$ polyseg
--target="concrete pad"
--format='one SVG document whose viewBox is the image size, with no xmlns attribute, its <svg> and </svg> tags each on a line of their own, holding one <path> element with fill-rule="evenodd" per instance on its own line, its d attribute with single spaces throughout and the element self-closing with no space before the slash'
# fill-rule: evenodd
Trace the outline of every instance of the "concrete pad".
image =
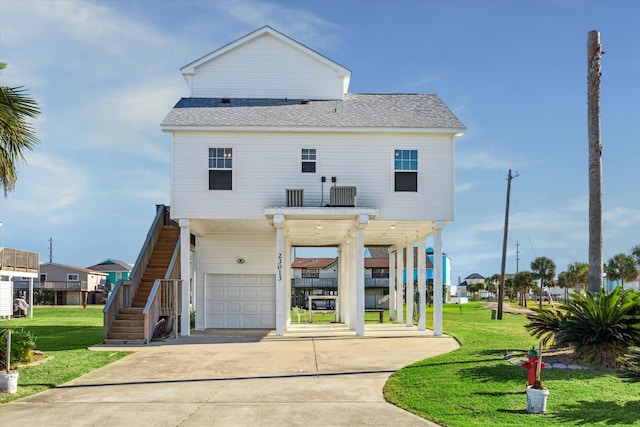
<svg viewBox="0 0 640 427">
<path fill-rule="evenodd" d="M 359 337 L 342 325 L 294 325 L 282 338 L 268 331 L 197 331 L 192 336 L 144 346 L 95 346 L 96 351 L 133 351 L 127 357 L 61 386 L 16 402 L 0 405 L 0 417 L 3 425 L 34 424 L 57 426 L 129 425 L 184 426 L 211 425 L 218 426 L 297 426 L 393 425 L 435 425 L 385 402 L 382 388 L 392 372 L 414 362 L 458 348 L 457 342 L 450 337 L 433 337 L 431 332 L 394 324 L 368 325 L 364 337 Z"/>
</svg>

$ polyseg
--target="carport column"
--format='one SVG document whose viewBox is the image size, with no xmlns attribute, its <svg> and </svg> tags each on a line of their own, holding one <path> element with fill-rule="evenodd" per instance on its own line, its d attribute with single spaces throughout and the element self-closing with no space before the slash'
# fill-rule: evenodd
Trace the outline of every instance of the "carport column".
<svg viewBox="0 0 640 427">
<path fill-rule="evenodd" d="M 421 238 L 418 242 L 418 282 L 419 304 L 419 311 L 418 328 L 421 332 L 426 330 L 426 243 L 424 238 Z"/>
<path fill-rule="evenodd" d="M 353 330 L 357 330 L 358 315 L 357 308 L 357 272 L 356 265 L 357 261 L 356 258 L 357 254 L 356 239 L 355 235 L 349 237 L 348 250 L 349 248 L 349 259 L 348 273 L 350 316 L 350 322 L 349 327 Z"/>
<path fill-rule="evenodd" d="M 388 285 L 389 289 L 388 294 L 389 320 L 394 320 L 396 307 L 395 306 L 395 259 L 396 253 L 395 248 L 389 248 L 389 255 L 388 253 L 389 261 L 389 274 Z"/>
<path fill-rule="evenodd" d="M 400 324 L 403 323 L 403 284 L 404 262 L 404 248 L 400 248 L 397 252 L 396 284 L 396 322 Z"/>
<path fill-rule="evenodd" d="M 183 219 L 179 219 L 180 233 L 180 274 L 182 283 L 181 288 L 181 295 L 182 301 L 180 327 L 181 336 L 190 336 L 190 276 L 191 272 L 190 255 L 190 224 L 189 219 Z"/>
<path fill-rule="evenodd" d="M 285 310 L 285 320 L 286 330 L 291 323 L 291 312 L 292 306 L 291 302 L 292 292 L 291 268 L 290 267 L 292 263 L 291 256 L 292 252 L 292 248 L 291 243 L 289 239 L 285 237 L 284 266 L 285 266 L 284 271 L 285 272 L 284 276 Z"/>
<path fill-rule="evenodd" d="M 406 317 L 405 322 L 406 326 L 413 326 L 413 319 L 414 297 L 414 277 L 415 272 L 414 265 L 414 260 L 415 248 L 413 243 L 407 247 L 406 286 Z"/>
<path fill-rule="evenodd" d="M 356 261 L 355 265 L 356 271 L 356 307 L 357 317 L 356 336 L 364 336 L 364 330 L 365 322 L 364 318 L 365 302 L 365 287 L 364 256 L 365 252 L 364 241 L 364 229 L 369 222 L 369 218 L 368 215 L 359 215 L 359 220 L 358 227 L 356 231 L 355 242 Z"/>
<path fill-rule="evenodd" d="M 436 221 L 433 237 L 434 243 L 433 274 L 434 292 L 434 312 L 433 316 L 434 326 L 433 331 L 435 336 L 442 336 L 443 332 L 442 316 L 443 311 L 442 266 L 442 230 L 444 226 L 444 221 Z"/>
<path fill-rule="evenodd" d="M 276 328 L 276 335 L 280 336 L 284 335 L 285 327 L 285 288 L 284 284 L 285 276 L 285 244 L 284 221 L 284 215 L 274 215 L 273 220 L 273 224 L 276 229 L 276 271 L 275 294 Z"/>
<path fill-rule="evenodd" d="M 350 264 L 351 248 L 350 244 L 346 241 L 340 245 L 340 254 L 339 252 L 340 260 L 340 289 L 338 293 L 342 314 L 341 318 L 343 323 L 345 323 L 350 329 L 353 325 L 351 317 L 352 310 L 350 304 L 351 282 L 349 264 Z"/>
</svg>

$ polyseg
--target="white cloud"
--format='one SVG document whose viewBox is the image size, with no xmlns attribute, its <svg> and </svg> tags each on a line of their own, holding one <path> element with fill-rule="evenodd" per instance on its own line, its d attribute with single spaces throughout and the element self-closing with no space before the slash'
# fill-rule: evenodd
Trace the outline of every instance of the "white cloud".
<svg viewBox="0 0 640 427">
<path fill-rule="evenodd" d="M 523 167 L 524 162 L 516 157 L 509 158 L 505 155 L 504 151 L 496 147 L 486 147 L 486 144 L 483 150 L 463 149 L 457 151 L 456 166 L 461 169 L 466 170 L 476 169 L 499 170 L 505 170 Z"/>
<path fill-rule="evenodd" d="M 477 187 L 478 183 L 476 182 L 467 182 L 462 184 L 458 183 L 456 185 L 455 192 L 457 193 L 461 193 L 472 189 L 476 187 Z"/>
</svg>

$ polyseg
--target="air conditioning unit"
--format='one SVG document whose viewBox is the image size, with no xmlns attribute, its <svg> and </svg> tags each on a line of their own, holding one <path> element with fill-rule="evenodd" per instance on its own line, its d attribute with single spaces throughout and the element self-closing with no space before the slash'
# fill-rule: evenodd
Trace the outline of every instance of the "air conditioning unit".
<svg viewBox="0 0 640 427">
<path fill-rule="evenodd" d="M 330 188 L 330 206 L 335 207 L 356 207 L 356 187 L 348 186 L 334 186 Z"/>
<path fill-rule="evenodd" d="M 304 189 L 286 189 L 286 207 L 304 207 Z"/>
</svg>

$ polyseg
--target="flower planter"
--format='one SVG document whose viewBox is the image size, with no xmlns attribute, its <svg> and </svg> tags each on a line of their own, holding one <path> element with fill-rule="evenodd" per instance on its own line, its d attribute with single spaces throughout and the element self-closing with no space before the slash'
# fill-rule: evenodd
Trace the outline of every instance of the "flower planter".
<svg viewBox="0 0 640 427">
<path fill-rule="evenodd" d="M 0 392 L 6 393 L 10 393 L 12 394 L 17 392 L 19 372 L 4 372 L 0 374 Z"/>
<path fill-rule="evenodd" d="M 533 414 L 544 414 L 546 411 L 546 406 L 547 400 L 549 393 L 549 389 L 535 389 L 529 386 L 528 386 L 526 390 L 527 396 L 527 412 Z"/>
</svg>

